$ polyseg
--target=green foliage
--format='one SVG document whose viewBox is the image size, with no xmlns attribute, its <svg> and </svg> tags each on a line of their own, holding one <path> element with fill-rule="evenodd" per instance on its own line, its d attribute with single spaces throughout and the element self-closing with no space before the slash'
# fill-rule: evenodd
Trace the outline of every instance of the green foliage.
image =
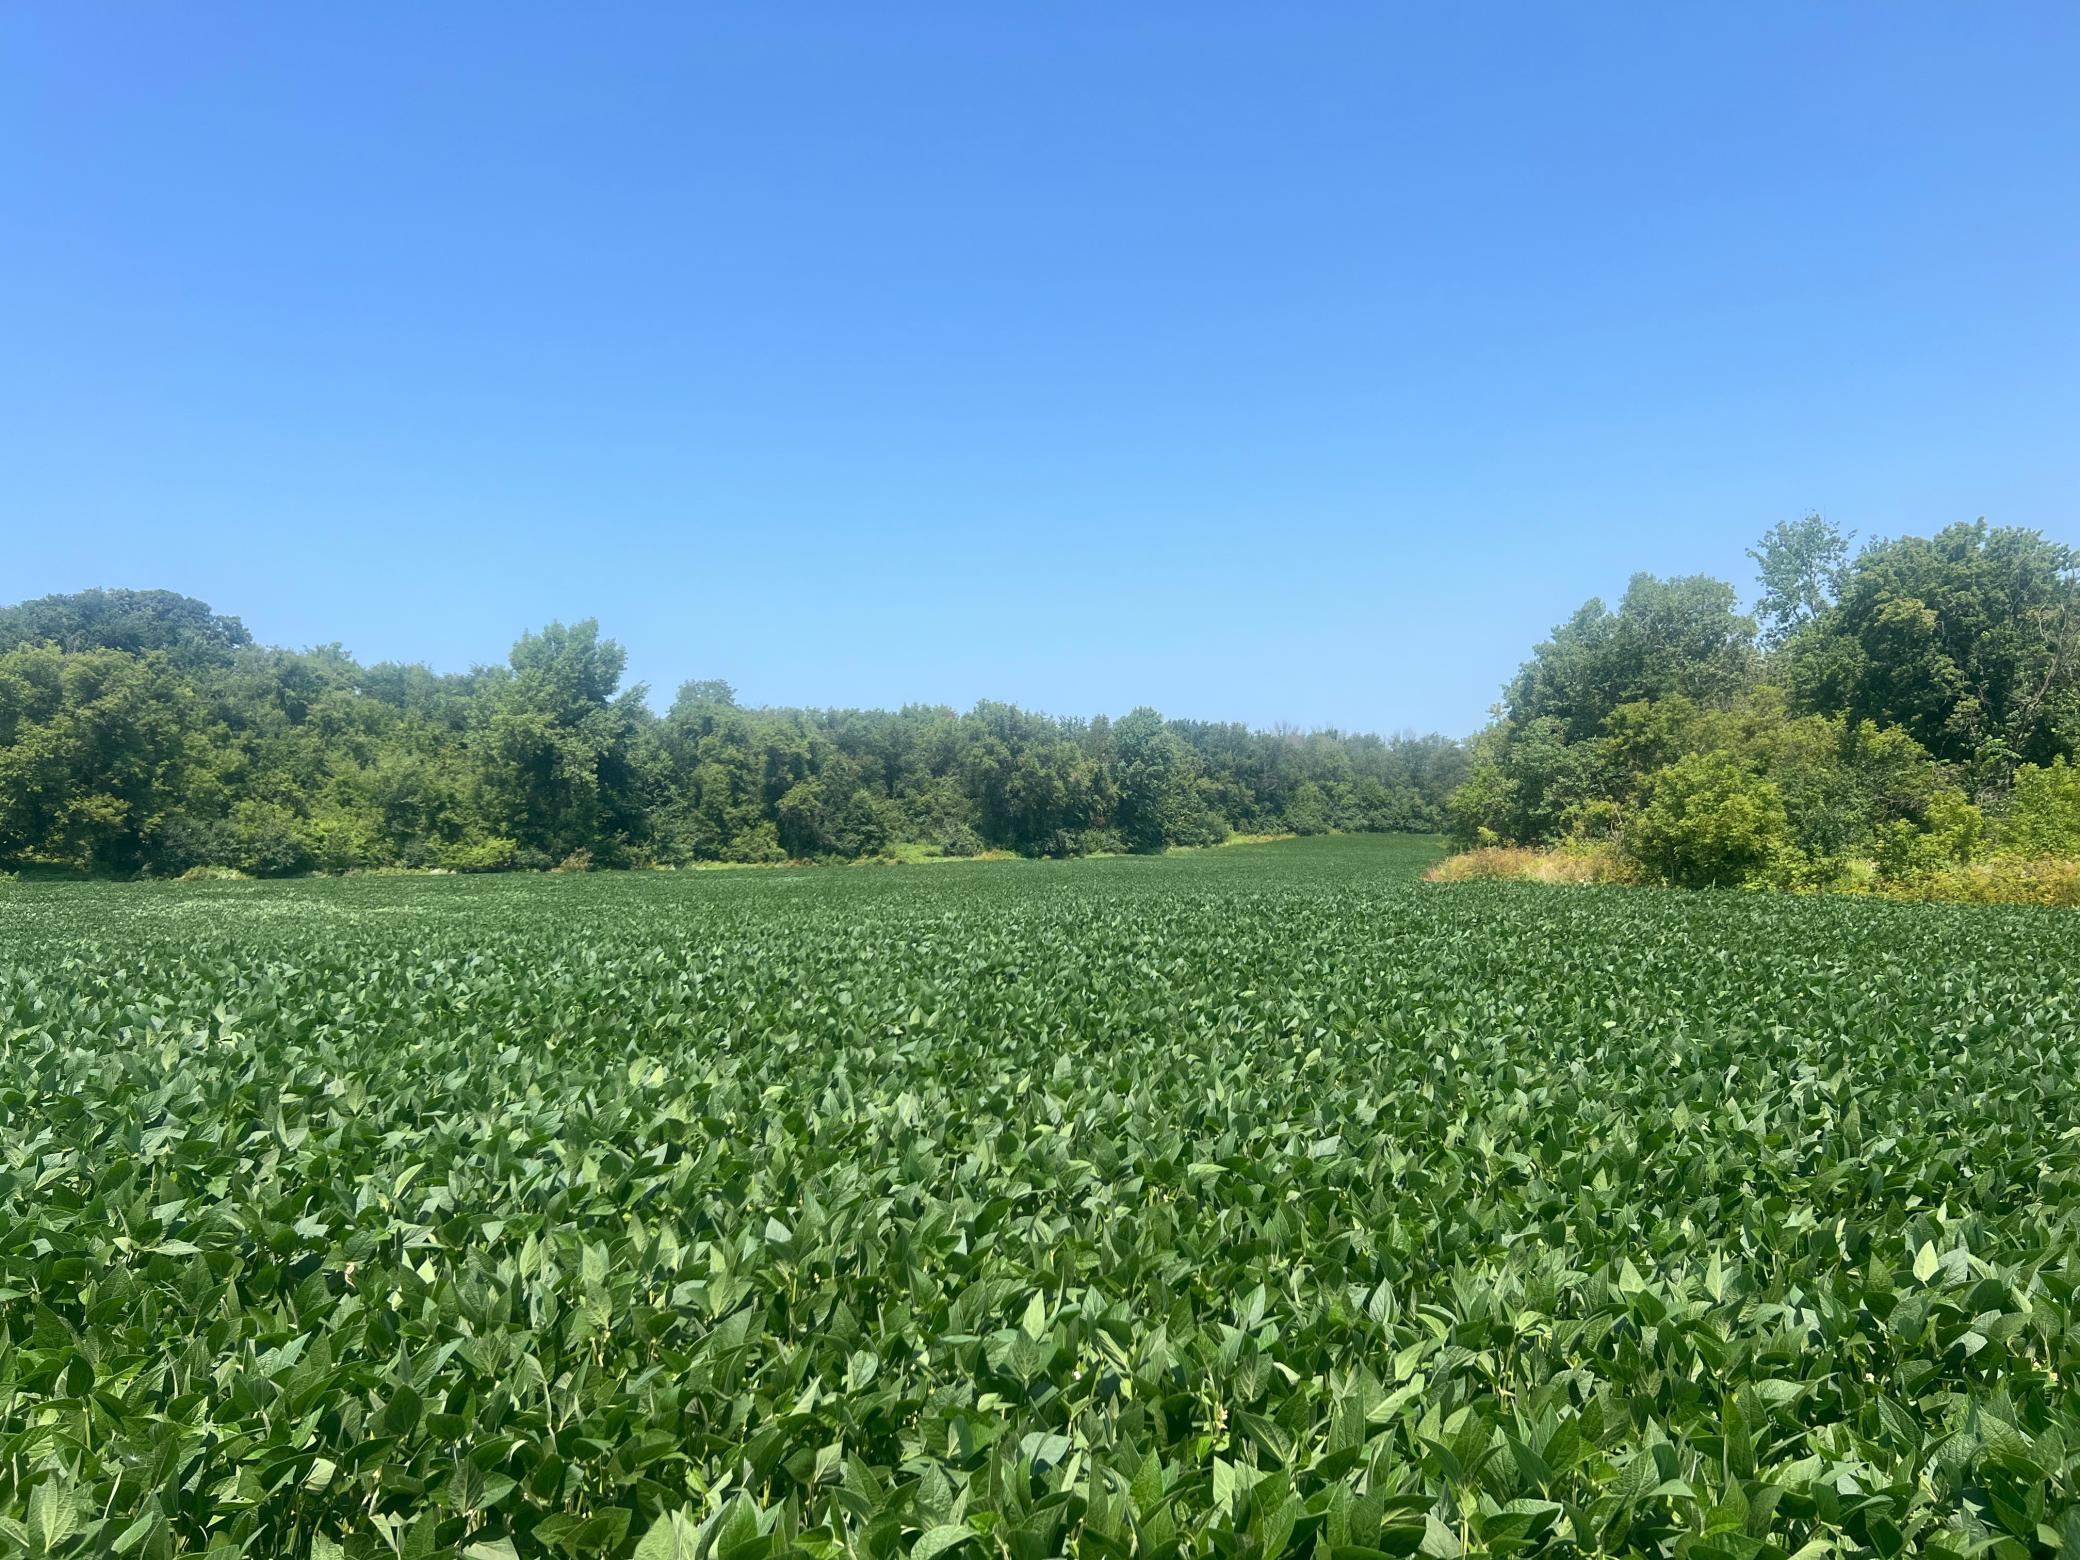
<svg viewBox="0 0 2080 1560">
<path fill-rule="evenodd" d="M 1766 896 L 1421 887 L 1428 841 L 1340 837 L 1172 856 L 922 869 L 0 887 L 0 1549 L 30 1554 L 547 1557 L 1342 1557 L 1475 1554 L 2029 1556 L 2080 1543 L 2080 1093 L 2080 920 L 2037 913 Z"/>
<path fill-rule="evenodd" d="M 1446 805 L 1461 846 L 1534 850 L 1619 838 L 1653 876 L 1690 885 L 1765 884 L 1791 888 L 1894 887 L 1971 867 L 1988 848 L 2009 854 L 2080 855 L 2080 808 L 2060 767 L 2080 742 L 2080 555 L 2033 532 L 1960 524 L 1929 538 L 1879 541 L 1850 560 L 1844 536 L 1812 515 L 1774 528 L 1756 548 L 1766 657 L 1753 654 L 1751 624 L 1735 612 L 1731 588 L 1709 581 L 1636 579 L 1616 614 L 1592 600 L 1538 648 L 1508 687 L 1502 719 L 1470 744 L 1466 776 Z M 1978 898 L 2001 873 L 1958 876 L 1958 896 Z M 1493 858 L 1531 871 L 1540 854 Z"/>
<path fill-rule="evenodd" d="M 1728 753 L 1690 753 L 1653 774 L 1646 803 L 1629 822 L 1625 840 L 1636 857 L 1668 882 L 1689 887 L 1734 887 L 1761 873 L 1790 843 L 1790 826 L 1779 790 Z"/>
<path fill-rule="evenodd" d="M 1756 624 L 1740 613 L 1732 586 L 1700 575 L 1666 580 L 1646 574 L 1634 575 L 1616 612 L 1591 599 L 1539 646 L 1506 691 L 1505 704 L 1510 719 L 1519 729 L 1544 720 L 1558 721 L 1564 742 L 1578 742 L 1597 736 L 1610 713 L 1623 704 L 1678 695 L 1700 703 L 1721 703 L 1746 686 L 1754 675 Z"/>
<path fill-rule="evenodd" d="M 1974 766 L 1980 786 L 2003 788 L 2018 763 L 2043 763 L 2080 743 L 2080 553 L 2026 529 L 1989 527 L 1983 522 L 1949 526 L 1932 538 L 1906 537 L 1873 543 L 1842 573 L 1838 598 L 1787 645 L 1786 675 L 1805 707 L 1901 727 L 1941 760 Z"/>
<path fill-rule="evenodd" d="M 477 838 L 442 849 L 434 860 L 436 866 L 459 872 L 479 872 L 507 870 L 516 864 L 519 852 L 518 842 L 506 837 Z"/>
<path fill-rule="evenodd" d="M 1757 563 L 1759 592 L 1756 615 L 1764 626 L 1763 641 L 1768 646 L 1779 646 L 1827 610 L 1839 592 L 1849 559 L 1849 538 L 1816 513 L 1795 521 L 1779 522 L 1747 555 Z"/>
<path fill-rule="evenodd" d="M 236 649 L 249 645 L 252 639 L 238 619 L 215 614 L 201 601 L 166 591 L 90 590 L 74 594 L 49 596 L 0 609 L 0 653 L 45 643 L 71 654 L 106 649 L 132 655 L 163 653 L 189 664 L 224 663 Z"/>
<path fill-rule="evenodd" d="M 1111 827 L 1129 852 L 1158 853 L 1172 844 L 1201 845 L 1218 843 L 1230 831 L 1226 822 L 1214 815 L 1200 786 L 1198 754 L 1153 710 L 1145 707 L 1132 712 L 1110 728 L 1110 755 L 1116 799 L 1110 809 Z M 1297 787 L 1289 810 L 1295 832 L 1319 832 L 1328 827 L 1321 791 L 1305 780 Z M 1302 817 L 1314 824 L 1313 829 L 1299 826 Z"/>
<path fill-rule="evenodd" d="M 887 820 L 872 793 L 856 785 L 848 788 L 842 771 L 803 781 L 791 788 L 778 802 L 777 836 L 789 857 L 803 858 L 827 855 L 852 858 L 875 854 L 885 847 L 892 836 Z"/>
<path fill-rule="evenodd" d="M 1904 819 L 1896 820 L 1882 831 L 1876 858 L 1882 876 L 1894 880 L 1915 879 L 1969 864 L 1979 855 L 1984 837 L 1984 815 L 1960 790 L 1948 789 L 1935 793 L 1926 804 L 1923 822 L 1919 827 Z"/>
<path fill-rule="evenodd" d="M 1465 787 L 1454 798 L 1454 826 L 1465 841 L 1552 841 L 1568 834 L 1580 809 L 1600 798 L 1606 787 L 1601 754 L 1593 743 L 1569 743 L 1565 721 L 1548 715 L 1511 729 L 1507 740 L 1479 746 Z"/>
<path fill-rule="evenodd" d="M 101 647 L 69 652 L 40 643 L 0 653 L 0 856 L 27 855 L 47 863 L 110 873 L 134 870 L 149 860 L 150 844 L 179 801 L 185 774 L 205 759 L 204 712 L 192 691 L 160 651 L 136 656 Z"/>
<path fill-rule="evenodd" d="M 2046 766 L 2025 766 L 2018 772 L 2003 826 L 2004 846 L 2013 853 L 2040 856 L 2080 857 L 2080 766 L 2070 765 L 2062 754 Z"/>
<path fill-rule="evenodd" d="M 624 652 L 591 621 L 524 634 L 504 664 L 449 678 L 417 666 L 361 666 L 336 645 L 299 653 L 253 645 L 237 621 L 167 592 L 91 592 L 0 609 L 0 861 L 108 875 L 226 867 L 261 876 L 393 867 L 467 871 L 550 868 L 583 850 L 600 866 L 868 858 L 911 843 L 962 856 L 994 851 L 1060 856 L 1217 843 L 1233 832 L 1287 832 L 1294 811 L 1306 830 L 1434 831 L 1461 766 L 1459 744 L 1440 737 L 1263 732 L 1136 712 L 1121 722 L 1061 720 L 986 701 L 966 714 L 914 705 L 899 711 L 742 709 L 727 682 L 690 681 L 660 719 L 639 687 L 623 688 Z"/>
<path fill-rule="evenodd" d="M 1899 898 L 1931 902 L 1988 905 L 2024 905 L 2067 909 L 2080 908 L 2080 858 L 2005 855 L 1963 864 L 1921 866 L 1897 876 L 1878 878 L 1868 886 L 1868 891 Z"/>
<path fill-rule="evenodd" d="M 618 644 L 599 637 L 597 622 L 587 620 L 570 627 L 554 622 L 538 634 L 525 634 L 509 655 L 510 675 L 495 684 L 483 747 L 490 760 L 484 765 L 487 823 L 494 833 L 515 839 L 522 851 L 552 861 L 594 846 L 608 856 L 622 856 L 643 831 L 636 747 L 644 720 L 641 686 L 617 693 L 626 657 Z"/>
</svg>

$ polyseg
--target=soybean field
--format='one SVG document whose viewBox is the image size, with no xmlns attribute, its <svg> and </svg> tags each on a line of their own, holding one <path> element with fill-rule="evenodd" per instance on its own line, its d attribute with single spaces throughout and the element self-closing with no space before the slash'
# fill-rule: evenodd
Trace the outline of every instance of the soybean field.
<svg viewBox="0 0 2080 1560">
<path fill-rule="evenodd" d="M 1530 1554 L 1728 1557 L 2080 1554 L 2080 917 L 1826 898 L 1420 882 L 1431 841 L 1334 837 L 1149 858 L 762 871 L 0 887 L 0 1551 L 34 1555 L 1041 1559 Z"/>
</svg>

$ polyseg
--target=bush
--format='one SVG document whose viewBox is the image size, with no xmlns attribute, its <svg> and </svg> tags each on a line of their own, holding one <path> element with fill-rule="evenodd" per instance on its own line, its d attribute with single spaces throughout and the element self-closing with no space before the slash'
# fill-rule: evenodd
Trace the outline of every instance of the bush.
<svg viewBox="0 0 2080 1560">
<path fill-rule="evenodd" d="M 1285 825 L 1294 834 L 1304 836 L 1324 834 L 1330 832 L 1332 824 L 1322 790 L 1311 781 L 1302 781 L 1296 789 L 1285 811 Z"/>
<path fill-rule="evenodd" d="M 984 847 L 984 843 L 974 830 L 965 823 L 954 822 L 947 825 L 939 832 L 936 842 L 939 851 L 943 856 L 963 858 L 980 854 Z"/>
<path fill-rule="evenodd" d="M 1175 804 L 1165 808 L 1164 831 L 1166 844 L 1196 847 L 1215 845 L 1224 841 L 1230 831 L 1224 818 L 1217 815 L 1193 792 L 1181 792 Z"/>
<path fill-rule="evenodd" d="M 309 870 L 315 860 L 302 818 L 283 804 L 259 801 L 243 801 L 233 808 L 230 820 L 231 840 L 231 864 L 252 876 L 286 876 Z"/>
<path fill-rule="evenodd" d="M 1533 844 L 1551 843 L 1568 836 L 1570 815 L 1580 806 L 1610 792 L 1612 780 L 1594 742 L 1569 742 L 1565 722 L 1549 716 L 1479 739 L 1465 780 L 1447 802 L 1456 839 L 1468 843 L 1491 840 Z"/>
<path fill-rule="evenodd" d="M 300 831 L 314 865 L 322 870 L 338 872 L 373 864 L 383 859 L 384 851 L 373 820 L 362 814 L 331 806 L 322 806 L 301 822 Z"/>
<path fill-rule="evenodd" d="M 1858 874 L 1873 876 L 1876 870 L 1871 862 L 1857 858 L 1810 852 L 1793 846 L 1778 851 L 1744 880 L 1747 885 L 1794 893 L 1820 893 L 1846 891 Z"/>
<path fill-rule="evenodd" d="M 1880 876 L 1899 882 L 1971 863 L 1980 850 L 1984 825 L 1983 814 L 1958 791 L 1947 789 L 1932 794 L 1925 808 L 1922 828 L 1899 819 L 1879 830 L 1875 855 Z"/>
<path fill-rule="evenodd" d="M 2040 857 L 2080 857 L 2080 767 L 2070 766 L 2062 755 L 2045 768 L 2029 764 L 2018 771 L 2000 835 L 2003 853 Z"/>
<path fill-rule="evenodd" d="M 777 831 L 771 821 L 762 821 L 731 837 L 720 859 L 731 863 L 746 864 L 777 863 L 787 859 L 786 853 L 782 850 Z"/>
<path fill-rule="evenodd" d="M 194 868 L 234 868 L 243 876 L 264 877 L 294 875 L 322 863 L 312 825 L 285 804 L 248 799 L 237 804 L 227 818 L 213 819 L 175 813 L 159 824 L 153 834 L 152 854 L 160 868 L 184 873 Z M 341 867 L 354 862 L 338 861 Z"/>
<path fill-rule="evenodd" d="M 434 852 L 434 862 L 438 867 L 460 872 L 487 872 L 508 870 L 517 865 L 518 847 L 513 839 L 502 837 L 472 839 L 441 847 Z"/>
<path fill-rule="evenodd" d="M 1688 887 L 1737 886 L 1758 878 L 1791 847 L 1788 822 L 1779 789 L 1724 752 L 1688 754 L 1650 776 L 1648 800 L 1627 826 L 1627 847 L 1644 866 L 1670 883 Z"/>
<path fill-rule="evenodd" d="M 152 835 L 152 856 L 157 867 L 177 874 L 196 867 L 227 864 L 234 851 L 232 831 L 227 821 L 220 818 L 206 818 L 182 811 L 166 816 L 155 828 Z"/>
<path fill-rule="evenodd" d="M 1625 820 L 1623 810 L 1615 800 L 1598 798 L 1569 806 L 1564 821 L 1571 839 L 1582 841 L 1607 841 L 1621 839 Z"/>
<path fill-rule="evenodd" d="M 2029 858 L 2009 855 L 1982 862 L 1939 870 L 1916 878 L 1879 883 L 1877 891 L 1889 897 L 1948 903 L 2027 905 L 2080 908 L 2080 860 L 2071 857 Z"/>
</svg>

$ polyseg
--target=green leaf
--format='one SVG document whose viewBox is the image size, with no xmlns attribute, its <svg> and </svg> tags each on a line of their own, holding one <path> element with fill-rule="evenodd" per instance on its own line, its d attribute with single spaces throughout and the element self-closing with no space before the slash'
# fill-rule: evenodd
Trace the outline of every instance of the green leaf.
<svg viewBox="0 0 2080 1560">
<path fill-rule="evenodd" d="M 910 1551 L 911 1560 L 929 1560 L 962 1544 L 975 1534 L 964 1524 L 941 1524 L 927 1529 L 918 1537 Z"/>
<path fill-rule="evenodd" d="M 662 1514 L 651 1524 L 637 1544 L 635 1551 L 635 1560 L 697 1560 L 699 1549 L 699 1527 L 697 1518 L 691 1511 L 676 1509 Z"/>
<path fill-rule="evenodd" d="M 399 1382 L 394 1386 L 378 1420 L 381 1434 L 392 1436 L 406 1436 L 416 1429 L 423 1410 L 423 1400 L 417 1389 L 408 1382 Z"/>
<path fill-rule="evenodd" d="M 1423 1535 L 1418 1546 L 1419 1552 L 1436 1560 L 1456 1560 L 1463 1552 L 1463 1546 L 1456 1535 L 1434 1513 L 1426 1514 Z"/>
<path fill-rule="evenodd" d="M 40 1482 L 30 1494 L 27 1504 L 27 1528 L 31 1545 L 38 1553 L 53 1553 L 81 1532 L 83 1524 L 72 1489 L 53 1477 Z"/>
</svg>

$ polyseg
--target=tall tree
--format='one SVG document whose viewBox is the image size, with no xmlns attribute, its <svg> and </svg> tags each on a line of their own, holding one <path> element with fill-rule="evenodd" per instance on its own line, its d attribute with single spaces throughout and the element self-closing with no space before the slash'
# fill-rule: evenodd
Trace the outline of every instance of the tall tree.
<svg viewBox="0 0 2080 1560">
<path fill-rule="evenodd" d="M 1850 538 L 1816 513 L 1794 521 L 1778 522 L 1747 555 L 1757 563 L 1760 592 L 1755 613 L 1762 626 L 1762 643 L 1770 648 L 1779 645 L 1817 618 L 1833 603 L 1846 568 Z"/>
<path fill-rule="evenodd" d="M 217 615 L 202 601 L 165 590 L 93 589 L 71 594 L 51 595 L 0 609 L 0 652 L 35 643 L 51 643 L 68 652 L 103 649 L 135 654 L 162 652 L 179 665 L 215 664 L 228 660 L 231 652 L 253 641 L 238 618 Z"/>
<path fill-rule="evenodd" d="M 0 654 L 0 855 L 103 872 L 131 872 L 148 863 L 156 833 L 186 797 L 207 786 L 209 747 L 200 702 L 161 652 L 140 656 L 100 647 L 71 653 L 42 642 Z"/>
<path fill-rule="evenodd" d="M 640 831 L 642 809 L 636 747 L 643 711 L 641 685 L 616 693 L 626 661 L 621 645 L 600 635 L 596 619 L 567 626 L 554 621 L 539 633 L 524 634 L 509 654 L 509 675 L 494 686 L 491 715 L 479 746 L 497 831 L 544 858 L 558 860 L 583 849 L 618 857 Z"/>
<path fill-rule="evenodd" d="M 15 680 L 0 692 L 0 857 L 113 871 L 233 867 L 252 873 L 394 865 L 478 870 L 548 864 L 585 849 L 604 862 L 772 861 L 792 855 L 850 856 L 910 841 L 962 856 L 990 848 L 1059 855 L 1136 848 L 1216 841 L 1232 830 L 1434 828 L 1464 756 L 1453 741 L 1165 721 L 1150 710 L 1123 721 L 1062 719 L 987 701 L 966 713 L 918 704 L 895 710 L 745 709 L 725 682 L 688 683 L 661 721 L 622 683 L 623 653 L 590 622 L 525 635 L 505 663 L 447 676 L 413 665 L 362 666 L 336 644 L 295 651 L 250 644 L 236 621 L 170 592 L 88 592 L 0 610 L 13 650 L 0 652 Z"/>
<path fill-rule="evenodd" d="M 1732 586 L 1702 575 L 1663 580 L 1645 573 L 1634 575 L 1616 612 L 1592 598 L 1536 648 L 1505 692 L 1505 709 L 1517 726 L 1543 719 L 1559 720 L 1569 742 L 1594 737 L 1611 711 L 1623 704 L 1678 694 L 1705 705 L 1723 705 L 1752 681 L 1756 669 L 1755 620 L 1740 613 Z"/>
<path fill-rule="evenodd" d="M 1932 538 L 1906 537 L 1875 542 L 1860 553 L 1844 574 L 1838 598 L 1794 643 L 1790 679 L 1804 707 L 1902 727 L 1939 758 L 1972 766 L 1981 787 L 2004 790 L 2018 764 L 2047 762 L 2080 746 L 2080 553 L 2033 530 L 1990 527 L 1982 520 L 1948 526 Z"/>
</svg>

